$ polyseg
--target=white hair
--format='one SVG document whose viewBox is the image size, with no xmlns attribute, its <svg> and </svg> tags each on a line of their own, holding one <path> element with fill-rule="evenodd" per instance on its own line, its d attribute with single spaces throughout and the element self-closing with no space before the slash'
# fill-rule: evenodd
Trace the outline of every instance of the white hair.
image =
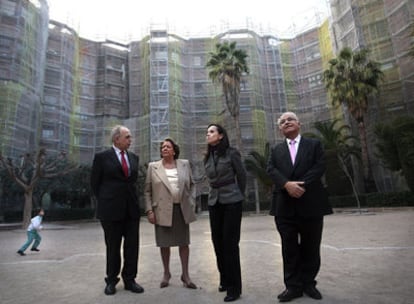
<svg viewBox="0 0 414 304">
<path fill-rule="evenodd" d="M 287 111 L 289 112 L 285 112 L 281 114 L 277 121 L 277 124 L 280 125 L 280 122 L 282 118 L 282 116 L 286 115 L 290 115 L 288 116 L 295 118 L 297 122 L 298 121 L 299 123 L 299 119 L 297 115 L 293 112 Z"/>
</svg>

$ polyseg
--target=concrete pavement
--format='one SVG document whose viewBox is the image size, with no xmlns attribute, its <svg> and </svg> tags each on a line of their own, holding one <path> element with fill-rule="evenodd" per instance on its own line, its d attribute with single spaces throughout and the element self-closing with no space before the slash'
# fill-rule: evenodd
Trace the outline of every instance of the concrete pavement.
<svg viewBox="0 0 414 304">
<path fill-rule="evenodd" d="M 145 289 L 144 294 L 135 294 L 124 290 L 122 282 L 117 285 L 117 293 L 113 296 L 104 296 L 105 250 L 102 230 L 98 222 L 45 223 L 45 228 L 41 234 L 43 239 L 39 253 L 26 250 L 27 256 L 21 257 L 15 253 L 25 240 L 25 233 L 23 229 L 0 230 L 0 303 L 5 304 L 62 304 L 157 303 L 168 304 L 199 303 L 203 304 L 222 303 L 225 294 L 217 291 L 218 279 L 207 214 L 202 214 L 195 223 L 191 224 L 190 275 L 199 288 L 195 290 L 183 288 L 180 279 L 180 264 L 177 249 L 172 250 L 171 265 L 172 277 L 169 288 L 160 289 L 159 284 L 162 277 L 162 267 L 158 249 L 155 245 L 153 226 L 143 218 L 140 228 L 141 240 L 138 281 Z M 324 297 L 320 302 L 304 296 L 291 302 L 301 304 L 308 303 L 363 304 L 414 303 L 414 208 L 394 210 L 371 210 L 362 214 L 341 212 L 326 217 L 322 247 L 322 265 L 318 278 L 318 286 Z M 272 217 L 265 215 L 244 215 L 243 220 L 240 246 L 243 282 L 243 293 L 241 299 L 234 303 L 278 303 L 276 296 L 283 290 L 282 268 L 280 240 Z"/>
</svg>

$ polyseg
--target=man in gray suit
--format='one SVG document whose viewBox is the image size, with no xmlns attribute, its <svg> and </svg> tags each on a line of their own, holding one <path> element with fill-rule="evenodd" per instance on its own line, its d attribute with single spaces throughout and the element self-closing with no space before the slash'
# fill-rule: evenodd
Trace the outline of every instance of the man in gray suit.
<svg viewBox="0 0 414 304">
<path fill-rule="evenodd" d="M 106 250 L 106 286 L 104 291 L 106 295 L 112 295 L 116 293 L 115 287 L 119 280 L 118 276 L 121 270 L 121 246 L 123 238 L 123 257 L 124 262 L 121 275 L 124 282 L 125 289 L 135 293 L 141 293 L 145 290 L 134 281 L 137 274 L 140 212 L 136 186 L 138 174 L 139 157 L 131 152 L 127 151 L 131 143 L 131 134 L 128 128 L 118 125 L 113 128 L 111 135 L 113 146 L 108 149 L 95 155 L 91 175 L 91 189 L 97 200 L 97 217 L 100 221 L 104 231 Z"/>
<path fill-rule="evenodd" d="M 300 122 L 295 113 L 287 112 L 281 115 L 278 121 L 279 129 L 287 139 L 273 147 L 267 165 L 267 171 L 274 183 L 274 188 L 272 204 L 270 214 L 275 216 L 275 223 L 281 237 L 285 289 L 278 297 L 280 302 L 287 302 L 306 294 L 313 299 L 321 299 L 322 295 L 316 288 L 316 277 L 320 267 L 320 248 L 323 226 L 323 216 L 332 213 L 326 190 L 321 180 L 326 168 L 324 151 L 321 142 L 315 139 L 305 138 L 300 135 Z"/>
</svg>

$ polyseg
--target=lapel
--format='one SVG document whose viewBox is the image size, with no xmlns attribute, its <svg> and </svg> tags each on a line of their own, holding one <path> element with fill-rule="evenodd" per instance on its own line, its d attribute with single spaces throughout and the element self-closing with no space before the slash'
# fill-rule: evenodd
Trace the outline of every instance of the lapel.
<svg viewBox="0 0 414 304">
<path fill-rule="evenodd" d="M 164 169 L 162 165 L 162 160 L 160 160 L 154 163 L 154 172 L 160 179 L 169 191 L 171 194 L 172 192 L 172 190 L 169 183 L 168 178 Z"/>
<path fill-rule="evenodd" d="M 293 166 L 288 145 L 286 141 L 286 139 L 285 138 L 282 144 L 283 145 L 282 148 L 283 154 L 282 152 L 282 157 L 281 162 L 282 160 L 284 164 L 288 164 L 288 167 L 292 169 L 295 166 Z M 297 163 L 295 158 L 295 164 Z"/>
<path fill-rule="evenodd" d="M 297 148 L 297 152 L 296 154 L 294 168 L 296 168 L 300 163 L 304 155 L 305 153 L 306 155 L 306 140 L 302 135 L 301 138 Z"/>
<path fill-rule="evenodd" d="M 185 187 L 186 177 L 187 171 L 188 169 L 185 163 L 178 159 L 176 161 L 177 165 L 178 177 L 179 195 L 180 198 L 184 197 L 182 195 L 182 194 Z"/>
<path fill-rule="evenodd" d="M 288 144 L 285 139 L 283 143 L 283 160 L 288 166 L 291 170 L 291 174 L 298 167 L 304 154 L 306 149 L 305 149 L 303 144 L 306 140 L 302 135 L 299 143 L 297 147 L 296 155 L 295 159 L 295 163 L 293 165 L 291 159 Z"/>
<path fill-rule="evenodd" d="M 124 177 L 123 168 L 122 170 L 122 165 L 119 160 L 115 150 L 112 146 L 110 156 L 111 161 L 115 163 L 119 170 L 119 173 L 123 175 Z"/>
<path fill-rule="evenodd" d="M 129 175 L 131 175 L 132 169 L 133 168 L 137 167 L 137 165 L 135 161 L 135 158 L 130 156 L 129 152 L 127 151 L 126 151 L 129 163 Z"/>
</svg>

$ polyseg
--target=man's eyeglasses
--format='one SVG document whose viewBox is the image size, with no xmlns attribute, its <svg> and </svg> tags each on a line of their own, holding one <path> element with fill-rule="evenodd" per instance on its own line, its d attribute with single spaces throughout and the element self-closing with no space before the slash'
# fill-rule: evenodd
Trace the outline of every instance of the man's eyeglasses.
<svg viewBox="0 0 414 304">
<path fill-rule="evenodd" d="M 291 117 L 289 117 L 285 119 L 281 119 L 279 122 L 279 125 L 282 125 L 286 122 L 290 122 L 295 121 L 298 119 Z"/>
</svg>

